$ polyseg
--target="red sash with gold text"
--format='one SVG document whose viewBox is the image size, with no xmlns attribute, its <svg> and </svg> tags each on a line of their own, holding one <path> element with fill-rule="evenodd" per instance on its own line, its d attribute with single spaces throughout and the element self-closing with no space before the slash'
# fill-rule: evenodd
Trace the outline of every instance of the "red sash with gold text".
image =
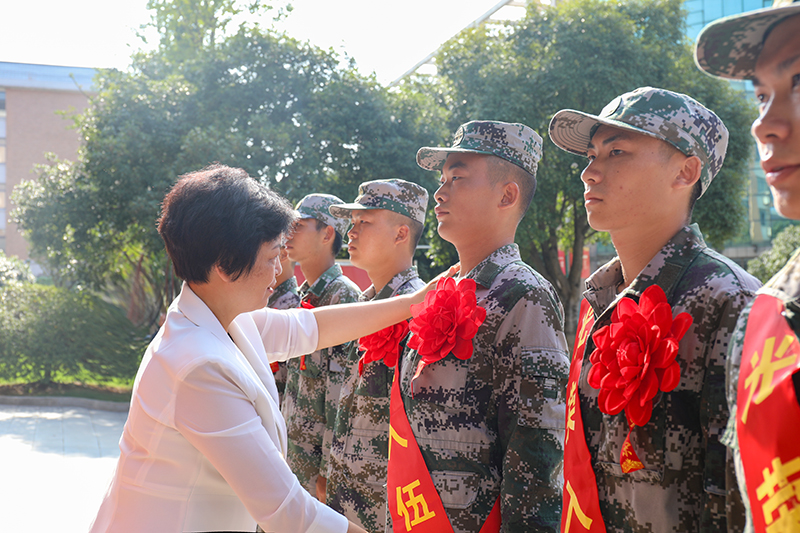
<svg viewBox="0 0 800 533">
<path fill-rule="evenodd" d="M 453 533 L 453 529 L 420 451 L 407 417 L 401 395 L 398 377 L 400 373 L 399 368 L 395 370 L 391 393 L 390 414 L 389 456 L 387 478 L 389 508 L 395 533 Z M 479 533 L 497 533 L 500 529 L 499 497 L 486 521 Z"/>
<path fill-rule="evenodd" d="M 580 318 L 578 326 L 567 388 L 567 412 L 564 449 L 564 483 L 561 525 L 561 533 L 576 533 L 586 531 L 594 533 L 605 533 L 605 526 L 600 511 L 596 480 L 585 438 L 578 395 L 578 386 L 586 342 L 595 320 L 593 310 L 587 300 L 583 299 L 580 308 Z"/>
<path fill-rule="evenodd" d="M 800 441 L 798 429 L 800 422 L 800 411 L 791 375 L 800 368 L 800 344 L 783 315 L 785 304 L 779 299 L 767 294 L 759 294 L 753 304 L 748 320 L 743 349 L 737 395 L 737 432 L 755 530 L 759 532 L 777 532 L 800 531 Z"/>
</svg>

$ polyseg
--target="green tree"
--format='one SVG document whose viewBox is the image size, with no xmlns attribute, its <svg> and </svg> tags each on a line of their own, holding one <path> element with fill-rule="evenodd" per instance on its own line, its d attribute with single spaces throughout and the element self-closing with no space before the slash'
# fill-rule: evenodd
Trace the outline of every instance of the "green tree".
<svg viewBox="0 0 800 533">
<path fill-rule="evenodd" d="M 33 283 L 35 279 L 29 265 L 15 257 L 9 257 L 0 249 L 0 287 L 4 286 L 10 283 Z"/>
<path fill-rule="evenodd" d="M 97 94 L 76 122 L 84 143 L 76 163 L 55 161 L 39 170 L 39 178 L 17 189 L 15 219 L 30 240 L 33 255 L 44 259 L 62 287 L 83 285 L 129 295 L 137 290 L 153 302 L 143 314 L 154 320 L 164 299 L 175 289 L 155 226 L 161 200 L 178 176 L 217 162 L 241 168 L 294 201 L 313 191 L 331 193 L 349 200 L 355 196 L 360 182 L 378 178 L 401 177 L 431 188 L 435 178 L 417 167 L 413 155 L 420 145 L 441 142 L 446 124 L 437 116 L 441 112 L 431 97 L 406 90 L 387 91 L 372 78 L 365 78 L 336 55 L 253 25 L 242 25 L 236 33 L 204 44 L 205 52 L 180 63 L 168 48 L 138 55 L 131 72 L 102 71 L 95 80 Z M 185 9 L 185 1 L 158 2 L 177 10 Z"/>
<path fill-rule="evenodd" d="M 792 255 L 796 251 L 800 248 L 800 225 L 789 225 L 778 234 L 773 239 L 771 248 L 748 262 L 747 269 L 750 273 L 758 278 L 765 283 L 781 269 Z"/>
<path fill-rule="evenodd" d="M 443 95 L 437 97 L 452 109 L 451 132 L 458 124 L 475 119 L 494 119 L 528 124 L 544 137 L 544 155 L 539 165 L 537 190 L 532 207 L 520 225 L 517 236 L 523 258 L 554 284 L 566 308 L 568 336 L 575 330 L 582 287 L 580 274 L 583 246 L 605 236 L 597 234 L 589 227 L 583 205 L 583 185 L 579 178 L 586 161 L 556 148 L 548 138 L 548 123 L 557 110 L 568 108 L 597 113 L 616 96 L 642 86 L 656 86 L 690 94 L 718 113 L 732 133 L 724 170 L 695 208 L 694 219 L 700 221 L 711 245 L 720 246 L 737 231 L 744 217 L 743 202 L 746 162 L 752 152 L 748 134 L 754 107 L 725 82 L 704 75 L 692 65 L 691 46 L 684 35 L 685 23 L 681 0 L 569 0 L 550 7 L 531 1 L 525 19 L 508 25 L 487 24 L 463 32 L 444 46 L 437 58 L 438 74 Z M 558 249 L 570 251 L 571 261 L 566 275 L 560 270 Z M 441 248 L 440 257 L 448 258 L 445 248 Z"/>
</svg>

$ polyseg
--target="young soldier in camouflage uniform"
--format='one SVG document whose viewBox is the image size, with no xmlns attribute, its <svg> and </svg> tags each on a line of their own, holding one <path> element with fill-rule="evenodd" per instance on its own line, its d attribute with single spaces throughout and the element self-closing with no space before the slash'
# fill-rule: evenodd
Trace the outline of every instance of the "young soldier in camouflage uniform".
<svg viewBox="0 0 800 533">
<path fill-rule="evenodd" d="M 286 421 L 289 444 L 287 462 L 304 487 L 324 502 L 324 494 L 317 491 L 321 464 L 327 453 L 323 445 L 326 432 L 332 431 L 346 356 L 345 345 L 339 345 L 287 362 L 288 374 L 282 409 Z M 342 237 L 348 226 L 347 221 L 331 216 L 328 210 L 329 206 L 343 203 L 338 197 L 325 194 L 311 194 L 303 198 L 296 206 L 299 218 L 285 244 L 289 259 L 298 263 L 306 279 L 299 289 L 302 302 L 317 307 L 357 301 L 360 290 L 352 281 L 343 275 L 341 268 L 335 261 L 335 256 L 341 246 Z"/>
<path fill-rule="evenodd" d="M 585 203 L 589 224 L 597 231 L 608 231 L 619 256 L 590 275 L 584 296 L 589 305 L 585 320 L 596 319 L 581 349 L 575 350 L 580 372 L 576 374 L 579 418 L 585 429 L 585 442 L 598 486 L 595 495 L 565 495 L 564 519 L 578 527 L 577 516 L 599 497 L 599 516 L 608 531 L 663 532 L 723 531 L 740 529 L 742 520 L 736 513 L 738 497 L 727 474 L 732 471 L 724 446 L 719 441 L 728 417 L 723 388 L 726 351 L 738 314 L 752 298 L 760 283 L 730 260 L 706 247 L 698 227 L 689 223 L 694 200 L 703 194 L 722 165 L 727 146 L 728 132 L 717 116 L 687 95 L 647 87 L 617 97 L 597 116 L 571 110 L 558 111 L 550 124 L 550 137 L 557 146 L 590 159 L 581 177 L 585 187 Z M 612 416 L 599 411 L 598 390 L 589 385 L 590 355 L 596 346 L 590 335 L 611 322 L 613 312 L 624 296 L 638 302 L 644 290 L 656 284 L 662 288 L 673 313 L 688 312 L 693 321 L 678 347 L 676 361 L 680 367 L 680 381 L 671 392 L 656 391 L 650 421 L 631 430 L 630 441 L 644 468 L 623 473 L 629 463 L 620 459 L 630 427 L 624 411 Z M 576 422 L 568 419 L 565 477 L 570 482 L 572 446 L 584 446 L 584 435 L 570 433 Z M 573 392 L 571 375 L 568 410 L 573 413 Z"/>
<path fill-rule="evenodd" d="M 767 282 L 755 300 L 741 314 L 730 346 L 727 371 L 727 395 L 730 415 L 723 442 L 733 450 L 739 487 L 747 510 L 746 531 L 800 531 L 800 491 L 797 484 L 799 469 L 789 466 L 798 462 L 797 428 L 800 421 L 800 377 L 797 339 L 800 332 L 800 253 L 798 249 L 779 273 Z M 710 74 L 729 79 L 751 79 L 759 102 L 759 115 L 751 130 L 757 142 L 762 166 L 771 189 L 776 210 L 789 219 L 800 220 L 800 54 L 800 2 L 775 1 L 773 7 L 719 20 L 706 27 L 698 38 L 695 58 L 700 68 Z M 784 338 L 792 341 L 788 350 L 776 349 L 772 361 L 762 337 L 776 336 L 782 327 Z M 770 297 L 779 304 L 767 307 L 765 312 L 751 313 L 760 301 L 770 302 Z M 760 485 L 774 475 L 774 481 Z"/>
<path fill-rule="evenodd" d="M 451 354 L 428 366 L 412 381 L 421 356 L 414 350 L 404 352 L 400 366 L 400 390 L 408 421 L 454 532 L 479 532 L 498 500 L 504 532 L 554 531 L 560 516 L 560 481 L 568 358 L 563 330 L 563 308 L 551 284 L 521 260 L 514 240 L 517 226 L 531 202 L 536 186 L 535 176 L 541 153 L 541 137 L 525 125 L 491 121 L 472 121 L 458 128 L 451 148 L 422 147 L 416 160 L 423 169 L 441 171 L 440 186 L 434 196 L 439 235 L 456 246 L 461 264 L 460 278 L 475 279 L 477 303 L 488 312 L 473 341 L 473 355 L 464 361 Z M 390 518 L 386 530 L 394 530 Z M 390 493 L 401 487 L 388 487 Z"/>
<path fill-rule="evenodd" d="M 363 354 L 354 341 L 350 346 L 344 382 L 341 392 L 328 468 L 327 504 L 371 532 L 384 528 L 386 504 L 386 470 L 388 457 L 389 397 L 395 368 L 379 360 L 364 364 L 361 373 L 359 362 Z M 428 192 L 420 186 L 400 179 L 363 182 L 359 188 L 359 195 L 352 204 L 334 205 L 328 209 L 335 216 L 351 220 L 353 225 L 348 234 L 349 240 L 348 249 L 352 263 L 367 272 L 373 285 L 361 294 L 360 301 L 379 300 L 416 291 L 425 286 L 412 263 L 415 249 L 423 230 L 428 198 Z"/>
<path fill-rule="evenodd" d="M 300 303 L 300 299 L 296 279 L 294 275 L 294 263 L 288 259 L 288 254 L 284 245 L 280 252 L 281 274 L 276 277 L 275 286 L 272 293 L 269 297 L 267 307 L 275 309 L 290 309 L 298 307 Z M 287 376 L 287 367 L 285 362 L 276 363 L 271 363 L 271 368 L 277 368 L 273 375 L 279 394 L 279 405 L 281 405 L 283 400 L 283 394 L 285 389 Z"/>
</svg>

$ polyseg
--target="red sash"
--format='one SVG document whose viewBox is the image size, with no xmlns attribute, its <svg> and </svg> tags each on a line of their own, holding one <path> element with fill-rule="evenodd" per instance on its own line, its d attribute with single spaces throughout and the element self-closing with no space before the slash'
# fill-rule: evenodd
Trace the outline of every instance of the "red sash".
<svg viewBox="0 0 800 533">
<path fill-rule="evenodd" d="M 409 424 L 400 392 L 399 377 L 399 366 L 395 372 L 391 391 L 390 412 L 389 456 L 387 476 L 388 501 L 394 533 L 454 533 L 452 527 Z M 496 533 L 500 531 L 500 509 L 498 497 L 488 518 L 479 533 Z"/>
<path fill-rule="evenodd" d="M 776 297 L 759 293 L 750 311 L 744 342 L 737 396 L 737 431 L 749 499 L 756 532 L 784 532 L 800 530 L 800 440 L 798 436 L 800 412 L 791 375 L 800 368 L 800 344 L 783 315 L 784 303 Z"/>
<path fill-rule="evenodd" d="M 583 298 L 580 308 L 580 315 L 567 387 L 567 411 L 564 450 L 564 483 L 561 525 L 561 533 L 589 531 L 593 533 L 605 533 L 605 527 L 600 511 L 596 480 L 585 438 L 578 395 L 578 384 L 580 377 L 585 345 L 595 320 L 593 310 L 587 301 Z"/>
</svg>

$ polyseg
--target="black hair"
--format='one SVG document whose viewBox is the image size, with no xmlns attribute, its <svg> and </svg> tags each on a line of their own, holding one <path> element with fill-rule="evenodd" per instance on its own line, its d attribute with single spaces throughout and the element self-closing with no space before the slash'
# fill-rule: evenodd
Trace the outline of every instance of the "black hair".
<svg viewBox="0 0 800 533">
<path fill-rule="evenodd" d="M 334 227 L 334 237 L 332 245 L 332 252 L 335 258 L 339 252 L 342 247 L 343 237 Z M 316 224 L 317 231 L 320 231 L 326 228 L 329 225 L 318 219 L 314 219 Z"/>
<path fill-rule="evenodd" d="M 174 267 L 176 275 L 188 282 L 205 283 L 212 268 L 217 265 L 234 280 L 249 273 L 254 265 L 262 245 L 278 238 L 289 229 L 297 216 L 288 201 L 247 175 L 244 170 L 216 164 L 182 176 L 163 199 L 158 229 Z"/>
</svg>

